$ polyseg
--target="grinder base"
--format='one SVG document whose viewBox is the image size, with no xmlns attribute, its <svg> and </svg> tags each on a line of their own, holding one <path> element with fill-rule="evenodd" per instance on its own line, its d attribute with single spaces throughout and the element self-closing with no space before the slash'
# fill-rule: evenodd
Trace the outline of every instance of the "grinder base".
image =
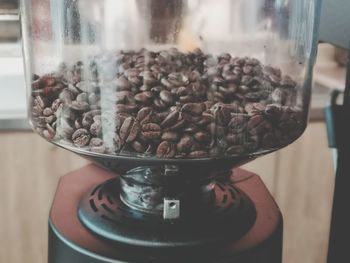
<svg viewBox="0 0 350 263">
<path fill-rule="evenodd" d="M 255 205 L 256 213 L 256 221 L 247 233 L 237 241 L 228 241 L 219 247 L 200 251 L 182 249 L 175 253 L 168 253 L 164 250 L 145 249 L 121 245 L 102 239 L 88 231 L 80 222 L 77 213 L 78 207 L 82 196 L 94 186 L 113 177 L 110 173 L 94 165 L 88 165 L 61 178 L 51 210 L 49 226 L 49 263 L 67 263 L 72 262 L 77 263 L 81 262 L 88 263 L 115 262 L 230 262 L 242 263 L 259 262 L 280 263 L 282 252 L 282 217 L 276 204 L 261 180 L 257 175 L 240 169 L 234 170 L 235 186 L 247 195 Z"/>
</svg>

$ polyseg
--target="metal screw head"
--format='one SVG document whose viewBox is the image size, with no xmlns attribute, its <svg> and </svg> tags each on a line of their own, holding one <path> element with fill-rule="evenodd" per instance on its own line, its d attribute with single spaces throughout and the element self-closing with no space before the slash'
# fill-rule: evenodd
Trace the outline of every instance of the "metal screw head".
<svg viewBox="0 0 350 263">
<path fill-rule="evenodd" d="M 167 220 L 176 219 L 178 219 L 180 216 L 180 200 L 174 199 L 169 199 L 165 198 L 164 201 L 164 207 L 163 214 L 163 218 Z"/>
</svg>

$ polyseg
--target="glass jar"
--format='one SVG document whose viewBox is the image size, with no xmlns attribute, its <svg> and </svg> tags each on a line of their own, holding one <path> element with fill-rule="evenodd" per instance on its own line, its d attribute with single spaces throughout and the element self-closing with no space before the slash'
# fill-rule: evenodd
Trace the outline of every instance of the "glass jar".
<svg viewBox="0 0 350 263">
<path fill-rule="evenodd" d="M 312 80 L 312 69 L 315 61 L 320 1 L 316 0 L 166 0 L 24 0 L 22 4 L 22 26 L 28 95 L 29 118 L 33 129 L 48 141 L 96 160 L 147 162 L 183 163 L 187 162 L 206 163 L 221 161 L 234 165 L 281 148 L 293 142 L 302 134 L 307 124 Z"/>
</svg>

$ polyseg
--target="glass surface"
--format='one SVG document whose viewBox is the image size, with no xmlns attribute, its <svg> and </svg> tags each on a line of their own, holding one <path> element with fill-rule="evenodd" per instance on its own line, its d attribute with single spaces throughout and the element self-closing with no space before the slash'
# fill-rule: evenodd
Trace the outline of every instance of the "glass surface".
<svg viewBox="0 0 350 263">
<path fill-rule="evenodd" d="M 116 158 L 120 156 L 156 159 L 248 158 L 270 152 L 290 144 L 301 135 L 307 124 L 313 67 L 316 50 L 320 0 L 314 0 L 99 0 L 22 0 L 22 25 L 28 93 L 29 116 L 33 129 L 46 139 L 74 151 L 104 155 Z"/>
</svg>

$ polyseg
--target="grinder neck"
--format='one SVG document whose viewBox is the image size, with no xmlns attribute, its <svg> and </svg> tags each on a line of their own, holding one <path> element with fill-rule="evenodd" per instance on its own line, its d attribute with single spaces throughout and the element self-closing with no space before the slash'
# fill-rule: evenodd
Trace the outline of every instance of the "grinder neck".
<svg viewBox="0 0 350 263">
<path fill-rule="evenodd" d="M 120 198 L 125 205 L 140 212 L 157 215 L 162 215 L 165 220 L 171 220 L 180 219 L 181 215 L 190 212 L 206 210 L 215 204 L 215 187 L 218 182 L 230 180 L 231 172 L 229 169 L 217 170 L 199 170 L 195 171 L 189 168 L 185 169 L 175 165 L 166 165 L 162 166 L 144 166 L 135 168 L 120 176 Z"/>
</svg>

